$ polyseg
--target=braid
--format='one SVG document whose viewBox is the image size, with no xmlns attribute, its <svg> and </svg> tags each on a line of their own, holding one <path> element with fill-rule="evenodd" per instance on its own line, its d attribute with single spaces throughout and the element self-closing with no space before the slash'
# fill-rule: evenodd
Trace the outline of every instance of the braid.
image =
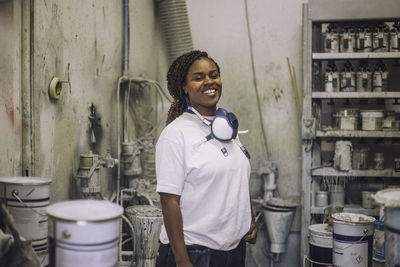
<svg viewBox="0 0 400 267">
<path fill-rule="evenodd" d="M 168 90 L 170 94 L 173 98 L 173 102 L 170 107 L 167 119 L 166 124 L 168 124 L 174 120 L 179 116 L 186 110 L 187 106 L 184 95 L 185 93 L 183 88 L 184 82 L 185 84 L 187 74 L 191 65 L 197 60 L 201 58 L 207 58 L 214 62 L 220 74 L 220 70 L 218 64 L 214 60 L 208 56 L 207 52 L 197 50 L 193 50 L 178 57 L 171 65 L 169 69 L 167 74 Z"/>
</svg>

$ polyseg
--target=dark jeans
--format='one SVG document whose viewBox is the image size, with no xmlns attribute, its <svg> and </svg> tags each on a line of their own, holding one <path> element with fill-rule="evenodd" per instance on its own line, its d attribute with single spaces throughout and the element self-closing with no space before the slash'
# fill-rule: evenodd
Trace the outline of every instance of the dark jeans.
<svg viewBox="0 0 400 267">
<path fill-rule="evenodd" d="M 189 258 L 191 262 L 194 267 L 245 267 L 246 245 L 243 239 L 236 248 L 232 250 L 228 251 L 224 251 L 211 249 L 206 247 L 195 245 L 186 246 L 188 252 Z M 176 265 L 172 251 L 169 244 L 168 245 L 160 244 L 159 257 L 157 263 L 157 267 L 175 267 Z"/>
</svg>

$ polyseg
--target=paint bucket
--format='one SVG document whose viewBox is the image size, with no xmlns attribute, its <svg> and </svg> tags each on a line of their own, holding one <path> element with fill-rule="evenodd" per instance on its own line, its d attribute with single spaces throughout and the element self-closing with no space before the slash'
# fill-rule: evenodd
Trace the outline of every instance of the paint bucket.
<svg viewBox="0 0 400 267">
<path fill-rule="evenodd" d="M 51 179 L 39 177 L 2 177 L 0 180 L 0 195 L 10 213 L 14 218 L 17 230 L 21 236 L 28 240 L 32 240 L 32 246 L 43 266 L 48 266 L 48 219 L 46 213 L 46 209 L 49 204 L 50 187 Z"/>
<path fill-rule="evenodd" d="M 382 122 L 384 115 L 383 111 L 379 110 L 366 110 L 360 112 L 362 119 L 362 130 L 373 131 L 378 131 L 382 130 Z"/>
<path fill-rule="evenodd" d="M 373 257 L 374 261 L 383 262 L 385 261 L 385 255 L 384 236 L 384 222 L 380 221 L 381 220 L 376 220 L 375 223 L 374 241 L 373 252 Z"/>
<path fill-rule="evenodd" d="M 358 267 L 372 267 L 372 256 L 373 244 L 374 226 L 375 218 L 361 214 L 347 213 L 336 213 L 332 215 L 333 223 L 333 265 L 343 267 L 347 266 Z"/>
<path fill-rule="evenodd" d="M 391 267 L 400 266 L 400 223 L 400 188 L 392 188 L 390 189 L 378 191 L 374 197 L 376 201 L 384 206 L 384 218 L 385 227 L 384 231 L 385 249 L 385 254 L 386 266 Z"/>
<path fill-rule="evenodd" d="M 332 264 L 332 259 L 333 237 L 332 228 L 327 224 L 314 224 L 309 226 L 309 259 L 313 267 L 319 267 L 326 266 Z"/>
<path fill-rule="evenodd" d="M 335 206 L 344 206 L 345 200 L 345 192 L 344 185 L 340 184 L 331 184 L 329 188 L 330 198 L 330 205 Z"/>
<path fill-rule="evenodd" d="M 324 207 L 328 206 L 328 192 L 326 191 L 317 191 L 315 197 L 315 206 L 318 207 Z"/>
<path fill-rule="evenodd" d="M 103 200 L 73 200 L 53 204 L 48 207 L 47 212 L 49 219 L 49 242 L 50 265 L 54 267 L 113 267 L 118 265 L 118 256 L 120 233 L 120 219 L 123 212 L 123 208 L 116 204 Z"/>
<path fill-rule="evenodd" d="M 134 256 L 136 260 L 136 267 L 146 267 L 155 266 L 159 247 L 159 237 L 161 229 L 163 222 L 162 212 L 160 208 L 154 206 L 146 205 L 137 205 L 128 207 L 125 211 L 132 224 L 135 231 L 134 242 Z"/>
</svg>

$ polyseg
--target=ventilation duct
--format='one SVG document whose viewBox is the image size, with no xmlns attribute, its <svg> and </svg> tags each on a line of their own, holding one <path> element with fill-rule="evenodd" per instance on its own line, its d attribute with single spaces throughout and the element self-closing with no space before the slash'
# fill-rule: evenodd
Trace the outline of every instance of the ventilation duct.
<svg viewBox="0 0 400 267">
<path fill-rule="evenodd" d="M 168 55 L 169 63 L 172 63 L 176 58 L 182 54 L 193 50 L 193 45 L 189 21 L 186 4 L 186 0 L 157 0 L 158 12 L 159 17 L 162 28 L 166 41 L 168 51 Z"/>
</svg>

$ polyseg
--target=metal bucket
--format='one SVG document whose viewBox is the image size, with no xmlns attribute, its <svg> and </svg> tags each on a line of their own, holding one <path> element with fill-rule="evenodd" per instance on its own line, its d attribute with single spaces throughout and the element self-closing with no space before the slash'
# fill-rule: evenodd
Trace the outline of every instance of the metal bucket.
<svg viewBox="0 0 400 267">
<path fill-rule="evenodd" d="M 319 267 L 326 266 L 332 263 L 332 259 L 333 237 L 332 228 L 327 225 L 329 224 L 314 224 L 309 226 L 309 259 L 312 264 L 311 266 L 315 267 Z"/>
<path fill-rule="evenodd" d="M 148 267 L 155 266 L 156 262 L 157 255 L 159 247 L 159 239 L 161 228 L 163 221 L 162 212 L 160 208 L 154 206 L 146 205 L 138 205 L 134 206 L 131 206 L 125 209 L 125 212 L 132 223 L 135 231 L 134 242 L 134 256 L 136 260 L 136 267 Z"/>
<path fill-rule="evenodd" d="M 118 249 L 120 230 L 120 220 L 123 212 L 123 208 L 116 204 L 103 200 L 74 200 L 53 204 L 48 207 L 47 212 L 49 219 L 50 263 L 51 267 L 113 267 L 118 266 Z"/>
<path fill-rule="evenodd" d="M 0 195 L 12 216 L 14 217 L 17 229 L 20 235 L 26 239 L 32 241 L 32 246 L 43 266 L 48 266 L 48 219 L 46 213 L 46 209 L 49 204 L 50 187 L 51 179 L 39 177 L 0 177 Z"/>
<path fill-rule="evenodd" d="M 384 228 L 385 237 L 384 235 L 385 245 L 385 252 L 386 266 L 391 267 L 400 266 L 400 223 L 400 188 L 394 188 L 378 191 L 375 197 L 376 201 L 384 206 L 385 230 Z"/>
<path fill-rule="evenodd" d="M 332 215 L 333 223 L 333 262 L 334 266 L 347 267 L 347 266 L 358 267 L 372 267 L 372 258 L 373 244 L 374 226 L 375 218 L 361 214 L 347 213 L 336 213 Z"/>
<path fill-rule="evenodd" d="M 362 123 L 362 130 L 373 131 L 381 131 L 382 129 L 382 123 L 384 115 L 383 111 L 381 110 L 364 110 L 366 111 L 361 111 Z"/>
</svg>

